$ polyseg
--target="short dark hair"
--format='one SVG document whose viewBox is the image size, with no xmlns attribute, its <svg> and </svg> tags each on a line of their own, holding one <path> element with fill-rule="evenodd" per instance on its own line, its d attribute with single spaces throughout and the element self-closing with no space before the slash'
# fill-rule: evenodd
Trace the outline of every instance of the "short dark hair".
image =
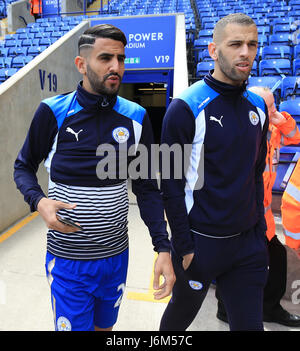
<svg viewBox="0 0 300 351">
<path fill-rule="evenodd" d="M 94 26 L 87 29 L 80 37 L 78 43 L 78 51 L 80 52 L 81 48 L 85 46 L 92 46 L 97 38 L 107 38 L 115 40 L 120 41 L 126 46 L 127 44 L 127 40 L 125 34 L 118 28 L 110 24 L 101 24 Z"/>
<path fill-rule="evenodd" d="M 225 27 L 229 24 L 236 24 L 244 26 L 247 26 L 256 25 L 252 18 L 247 15 L 243 13 L 232 13 L 220 19 L 216 24 L 214 28 L 213 35 L 213 40 L 216 42 L 222 34 L 224 30 Z"/>
</svg>

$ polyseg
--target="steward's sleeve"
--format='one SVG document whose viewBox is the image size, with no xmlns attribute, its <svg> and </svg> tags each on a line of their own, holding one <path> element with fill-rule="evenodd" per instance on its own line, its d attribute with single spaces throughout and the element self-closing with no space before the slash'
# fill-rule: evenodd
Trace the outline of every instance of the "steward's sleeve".
<svg viewBox="0 0 300 351">
<path fill-rule="evenodd" d="M 168 165 L 161 163 L 161 169 L 163 198 L 166 212 L 171 231 L 173 248 L 180 257 L 194 252 L 194 244 L 192 239 L 185 200 L 185 186 L 186 182 L 185 173 L 186 166 L 185 161 L 189 159 L 189 155 L 184 154 L 185 147 L 192 144 L 195 132 L 195 118 L 189 106 L 182 99 L 174 99 L 170 105 L 163 120 L 161 146 L 167 145 L 170 149 L 174 147 L 174 151 L 179 146 L 181 150 L 180 154 L 170 152 L 170 164 Z M 167 171 L 169 166 L 169 175 Z M 178 172 L 182 173 L 179 176 Z"/>
<path fill-rule="evenodd" d="M 52 111 L 46 104 L 41 103 L 38 108 L 34 116 L 24 143 L 20 151 L 14 164 L 14 180 L 18 189 L 23 195 L 25 200 L 29 205 L 32 212 L 36 211 L 36 206 L 39 200 L 46 196 L 37 181 L 36 173 L 42 160 L 46 159 L 52 147 L 57 130 L 57 123 Z"/>
<path fill-rule="evenodd" d="M 139 145 L 142 153 L 146 151 L 147 155 L 142 156 L 147 158 L 147 169 L 146 174 L 143 175 L 136 177 L 132 174 L 130 175 L 132 180 L 132 192 L 136 195 L 138 207 L 139 207 L 141 217 L 145 224 L 148 228 L 151 236 L 154 249 L 157 252 L 170 252 L 170 242 L 168 237 L 167 226 L 164 216 L 164 211 L 161 193 L 158 186 L 157 175 L 158 168 L 155 170 L 155 162 L 151 162 L 152 156 L 151 144 L 154 146 L 154 142 L 152 128 L 147 112 L 143 119 L 142 132 Z"/>
<path fill-rule="evenodd" d="M 283 137 L 283 145 L 299 144 L 300 142 L 300 133 L 297 125 L 296 122 L 290 114 L 286 112 L 282 111 L 283 112 L 280 112 L 285 118 L 284 122 L 276 126 L 279 130 L 281 133 Z"/>
</svg>

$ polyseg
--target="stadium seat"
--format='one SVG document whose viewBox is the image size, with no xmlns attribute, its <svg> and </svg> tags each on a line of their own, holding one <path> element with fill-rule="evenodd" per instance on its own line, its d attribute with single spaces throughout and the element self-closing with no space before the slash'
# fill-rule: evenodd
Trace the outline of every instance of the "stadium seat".
<svg viewBox="0 0 300 351">
<path fill-rule="evenodd" d="M 49 46 L 53 43 L 52 42 L 50 38 L 41 38 L 39 41 L 39 45 L 48 46 Z"/>
<path fill-rule="evenodd" d="M 294 59 L 296 59 L 300 58 L 300 45 L 295 45 L 294 48 Z"/>
<path fill-rule="evenodd" d="M 213 30 L 209 29 L 203 29 L 199 31 L 198 34 L 198 38 L 208 37 L 212 38 L 213 34 Z"/>
<path fill-rule="evenodd" d="M 27 55 L 27 47 L 13 47 L 9 48 L 8 54 L 7 56 L 11 57 L 21 55 Z"/>
<path fill-rule="evenodd" d="M 205 62 L 200 62 L 197 64 L 196 75 L 197 78 L 201 78 L 208 74 L 209 70 L 213 69 L 214 67 L 214 62 L 210 62 L 209 61 Z"/>
<path fill-rule="evenodd" d="M 273 75 L 271 76 L 278 75 L 292 75 L 292 69 L 290 60 L 286 59 L 272 59 L 268 60 L 261 60 L 259 63 L 259 76 L 268 76 Z"/>
<path fill-rule="evenodd" d="M 211 61 L 213 60 L 209 54 L 208 49 L 206 49 L 202 50 L 199 54 L 199 57 L 201 61 Z"/>
<path fill-rule="evenodd" d="M 27 55 L 32 56 L 34 57 L 38 55 L 47 48 L 47 46 L 41 45 L 39 46 L 32 46 L 28 48 Z"/>
<path fill-rule="evenodd" d="M 278 58 L 292 59 L 291 50 L 289 46 L 281 45 L 271 45 L 262 48 L 262 54 L 261 58 L 264 59 L 280 59 Z"/>
<path fill-rule="evenodd" d="M 1 47 L 0 50 L 0 57 L 4 57 L 8 56 L 9 48 Z"/>
<path fill-rule="evenodd" d="M 5 47 L 9 47 L 22 46 L 22 41 L 20 40 L 5 40 Z"/>
<path fill-rule="evenodd" d="M 0 80 L 1 84 L 3 82 L 12 76 L 12 75 L 18 71 L 18 69 L 16 68 L 9 68 L 5 69 L 0 69 Z"/>
<path fill-rule="evenodd" d="M 53 33 L 52 31 L 51 37 L 54 38 L 58 39 L 64 35 L 64 33 L 60 31 L 54 31 Z"/>
<path fill-rule="evenodd" d="M 300 74 L 300 58 L 296 59 L 294 59 L 293 62 L 293 75 L 295 76 L 299 76 Z"/>
<path fill-rule="evenodd" d="M 288 76 L 290 77 L 286 77 L 282 80 L 281 87 L 281 98 L 284 100 L 291 99 L 289 98 L 296 97 L 300 97 L 300 78 L 295 76 Z"/>
<path fill-rule="evenodd" d="M 6 70 L 8 70 L 4 68 L 0 68 L 0 83 L 4 82 L 6 79 Z"/>
<path fill-rule="evenodd" d="M 39 45 L 39 39 L 25 39 L 23 40 L 22 41 L 22 42 L 21 46 L 24 47 L 34 46 Z"/>
<path fill-rule="evenodd" d="M 300 146 L 283 146 L 280 150 L 280 155 L 279 162 L 277 170 L 277 173 L 274 185 L 272 189 L 272 192 L 282 193 L 284 190 L 287 184 L 289 179 L 290 173 L 294 168 L 295 163 L 297 159 L 296 154 L 296 153 L 300 152 Z"/>
<path fill-rule="evenodd" d="M 270 88 L 273 92 L 276 103 L 278 103 L 281 95 L 281 82 L 282 80 L 280 76 L 276 76 L 252 77 L 252 76 L 248 78 L 248 81 L 247 88 L 254 86 L 259 86 L 266 87 Z"/>
<path fill-rule="evenodd" d="M 22 68 L 24 66 L 33 59 L 33 56 L 17 56 L 12 59 L 11 67 L 14 68 Z"/>
<path fill-rule="evenodd" d="M 293 100 L 287 100 L 280 103 L 279 107 L 279 111 L 286 111 L 292 115 L 296 120 L 297 122 L 300 121 L 300 98 L 297 98 Z"/>
<path fill-rule="evenodd" d="M 269 35 L 270 33 L 270 26 L 268 25 L 259 25 L 261 26 L 257 26 L 258 34 L 261 35 Z"/>
<path fill-rule="evenodd" d="M 258 45 L 261 47 L 265 47 L 263 46 L 269 45 L 269 36 L 260 34 L 258 34 Z"/>
<path fill-rule="evenodd" d="M 0 68 L 10 68 L 11 66 L 12 58 L 10 57 L 0 57 Z"/>
<path fill-rule="evenodd" d="M 202 49 L 200 50 L 204 49 L 207 49 L 209 43 L 212 41 L 211 38 L 207 37 L 208 38 L 200 38 L 195 40 L 194 43 L 194 49 L 197 50 Z"/>
<path fill-rule="evenodd" d="M 258 65 L 256 60 L 254 60 L 251 71 L 251 76 L 258 76 Z"/>
<path fill-rule="evenodd" d="M 196 39 L 194 42 L 194 50 L 195 62 L 199 62 L 201 59 L 201 52 L 206 49 L 207 49 L 208 45 L 211 41 L 211 39 L 207 37 L 208 38 L 204 38 Z"/>
<path fill-rule="evenodd" d="M 249 77 L 248 80 L 248 87 L 253 86 L 265 86 L 270 88 L 271 89 L 276 85 L 278 85 L 278 89 L 282 80 L 280 77 L 276 77 L 272 76 L 274 77 Z"/>
<path fill-rule="evenodd" d="M 282 33 L 280 34 L 273 34 L 269 36 L 269 44 L 272 45 L 279 45 L 277 44 L 284 45 L 290 45 L 290 34 L 286 33 Z"/>
<path fill-rule="evenodd" d="M 273 34 L 284 33 L 290 33 L 291 31 L 291 26 L 288 24 L 275 24 L 273 27 Z"/>
</svg>

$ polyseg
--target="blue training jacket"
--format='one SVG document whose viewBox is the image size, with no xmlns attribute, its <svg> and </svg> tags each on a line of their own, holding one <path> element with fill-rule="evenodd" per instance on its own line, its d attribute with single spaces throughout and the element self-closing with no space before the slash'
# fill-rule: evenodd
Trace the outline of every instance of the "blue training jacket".
<svg viewBox="0 0 300 351">
<path fill-rule="evenodd" d="M 31 211 L 35 211 L 38 201 L 45 195 L 38 183 L 36 173 L 40 163 L 44 160 L 52 182 L 74 186 L 91 187 L 101 187 L 124 182 L 124 166 L 126 180 L 128 175 L 128 164 L 138 156 L 133 152 L 127 157 L 122 157 L 119 163 L 119 154 L 127 153 L 128 149 L 135 150 L 137 145 L 144 144 L 149 150 L 153 140 L 151 123 L 145 109 L 137 104 L 118 96 L 108 100 L 107 97 L 90 94 L 79 84 L 76 91 L 63 95 L 59 95 L 43 100 L 36 111 L 24 144 L 16 159 L 14 167 L 14 177 L 17 187 L 24 196 L 25 201 L 30 205 Z M 156 179 L 132 179 L 132 189 L 136 196 L 142 218 L 149 229 L 155 251 L 169 251 L 170 247 L 164 219 L 163 204 Z M 97 172 L 97 167 L 100 161 L 107 157 L 105 153 L 101 155 L 97 153 L 97 148 L 103 144 L 111 145 L 115 151 L 115 177 L 108 178 L 102 177 Z M 126 142 L 127 150 L 119 149 Z"/>
<path fill-rule="evenodd" d="M 170 146 L 174 144 L 191 145 L 190 151 L 185 157 L 187 165 L 183 170 L 185 175 L 180 179 L 174 175 L 174 170 L 179 160 L 171 160 L 171 179 L 162 179 L 162 188 L 165 207 L 172 234 L 172 244 L 176 252 L 182 256 L 194 251 L 192 233 L 205 235 L 219 238 L 232 236 L 247 230 L 256 225 L 264 232 L 266 228 L 264 216 L 263 197 L 263 179 L 262 175 L 265 168 L 266 146 L 266 136 L 268 128 L 268 119 L 266 106 L 263 99 L 257 95 L 245 89 L 245 85 L 236 87 L 216 81 L 209 73 L 203 80 L 197 82 L 188 88 L 177 98 L 172 101 L 163 120 L 162 143 Z"/>
</svg>

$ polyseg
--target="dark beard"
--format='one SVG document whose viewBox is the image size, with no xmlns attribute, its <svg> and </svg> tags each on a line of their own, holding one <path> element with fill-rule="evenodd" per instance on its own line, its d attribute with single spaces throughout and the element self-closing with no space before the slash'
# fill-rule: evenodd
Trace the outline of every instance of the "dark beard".
<svg viewBox="0 0 300 351">
<path fill-rule="evenodd" d="M 119 74 L 115 73 L 111 73 L 104 76 L 102 81 L 100 81 L 98 77 L 95 73 L 90 67 L 91 66 L 87 65 L 87 77 L 92 88 L 94 92 L 95 92 L 100 95 L 115 96 L 118 94 L 120 87 L 120 83 L 118 87 L 119 88 L 111 89 L 107 88 L 104 84 L 105 80 L 111 76 L 118 76 L 121 83 L 121 78 Z"/>
<path fill-rule="evenodd" d="M 219 66 L 224 75 L 231 80 L 240 83 L 241 85 L 243 81 L 247 80 L 248 77 L 250 73 L 245 73 L 244 76 L 241 72 L 240 74 L 236 72 L 236 71 L 233 67 L 231 68 L 228 61 L 223 54 L 221 50 L 219 50 Z"/>
</svg>

